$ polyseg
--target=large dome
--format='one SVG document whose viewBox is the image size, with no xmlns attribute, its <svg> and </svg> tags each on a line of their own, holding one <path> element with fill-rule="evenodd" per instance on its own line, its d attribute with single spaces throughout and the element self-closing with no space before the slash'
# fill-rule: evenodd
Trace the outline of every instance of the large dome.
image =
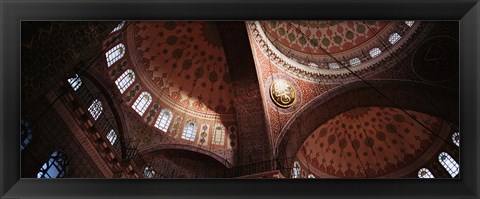
<svg viewBox="0 0 480 199">
<path fill-rule="evenodd" d="M 330 78 L 337 77 L 344 78 L 352 74 L 347 68 L 360 74 L 362 74 L 375 66 L 381 61 L 388 57 L 401 47 L 413 34 L 419 26 L 421 22 L 407 21 L 257 21 L 248 23 L 249 28 L 251 29 L 255 40 L 264 53 L 274 62 L 276 66 L 294 76 L 305 80 L 317 82 L 323 82 Z"/>
<path fill-rule="evenodd" d="M 203 22 L 138 22 L 133 25 L 134 30 L 128 37 L 128 44 L 133 46 L 130 49 L 132 62 L 136 63 L 136 68 L 144 83 L 155 96 L 180 111 L 185 111 L 197 116 L 211 118 L 220 115 L 233 115 L 235 111 L 232 105 L 232 90 L 226 60 L 220 38 L 215 23 Z"/>
<path fill-rule="evenodd" d="M 400 109 L 376 107 L 366 107 L 351 110 L 338 115 L 316 129 L 305 141 L 296 156 L 305 172 L 313 174 L 318 177 L 325 177 L 329 178 L 336 177 L 356 178 L 363 177 L 395 177 L 404 176 L 418 168 L 423 162 L 416 161 L 424 156 L 431 157 L 443 143 L 437 136 L 445 138 L 449 134 L 450 124 L 441 119 L 414 111 L 406 111 L 408 115 Z M 409 117 L 411 115 L 438 135 L 433 134 Z"/>
</svg>

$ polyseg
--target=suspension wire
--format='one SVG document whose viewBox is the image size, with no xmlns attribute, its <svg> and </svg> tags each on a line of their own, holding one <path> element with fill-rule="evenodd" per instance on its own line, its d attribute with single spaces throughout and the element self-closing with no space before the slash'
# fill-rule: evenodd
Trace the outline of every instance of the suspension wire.
<svg viewBox="0 0 480 199">
<path fill-rule="evenodd" d="M 414 117 L 403 108 L 401 107 L 387 96 L 380 91 L 380 90 L 364 79 L 345 65 L 341 64 L 341 62 L 336 58 L 321 47 L 319 47 L 322 51 L 342 66 L 357 78 L 363 82 L 368 86 L 371 88 L 385 99 L 390 103 L 396 108 L 400 109 L 400 110 L 411 118 L 416 122 L 429 131 L 431 134 L 444 141 L 445 143 L 453 146 L 453 144 L 447 141 L 437 134 L 435 133 L 429 128 L 424 124 Z M 296 29 L 304 36 L 308 38 L 302 31 L 297 28 L 299 27 L 293 27 Z M 318 42 L 316 46 L 320 46 L 318 44 Z"/>
<path fill-rule="evenodd" d="M 363 22 L 367 27 L 370 30 L 374 32 L 374 34 L 377 39 L 385 49 L 389 52 L 393 59 L 399 66 L 406 67 L 404 63 L 400 62 L 397 54 L 396 54 L 378 37 L 378 33 L 369 26 L 366 22 L 367 21 L 363 21 Z M 433 134 L 438 138 L 439 138 L 444 142 L 452 146 L 455 145 L 449 141 L 446 140 L 437 134 L 433 133 L 433 130 L 432 130 L 425 125 L 420 124 L 420 125 L 432 134 Z M 434 109 L 439 110 L 438 108 L 432 101 L 425 92 L 421 92 L 424 96 L 430 103 Z M 411 118 L 418 123 L 420 123 L 418 120 L 411 115 L 410 115 L 406 110 L 402 109 L 400 110 L 405 113 Z M 449 122 L 444 122 L 453 130 L 458 131 L 456 127 L 455 127 Z M 416 89 L 421 89 L 419 86 L 417 81 L 410 81 L 418 88 Z M 448 113 L 445 109 L 442 111 L 447 112 L 448 115 L 453 116 L 449 111 Z"/>
<path fill-rule="evenodd" d="M 312 61 L 315 60 L 312 53 L 309 48 L 307 48 L 308 52 L 312 59 Z M 333 106 L 334 104 L 334 108 L 338 113 L 338 108 L 334 101 L 335 100 L 332 100 Z M 363 169 L 364 167 L 364 166 L 357 152 L 357 157 L 359 161 L 362 166 Z M 339 134 L 335 131 L 334 132 L 335 135 L 339 140 L 340 138 Z M 345 125 L 342 120 L 340 116 L 339 118 L 342 124 L 342 126 L 346 126 Z M 319 83 L 325 85 L 325 84 L 321 78 Z M 289 22 L 287 23 L 293 27 L 293 26 L 292 22 Z M 346 164 L 345 159 L 342 158 L 343 163 Z M 334 115 L 330 114 L 332 119 L 335 117 Z M 352 142 L 350 138 L 349 136 L 349 138 L 350 142 L 352 146 L 353 146 Z M 345 132 L 347 132 L 348 132 L 346 128 L 345 127 Z M 341 81 L 340 82 L 343 86 L 343 82 Z M 364 170 L 365 174 L 366 174 L 365 168 Z M 350 134 L 346 133 L 346 135 L 348 135 Z M 343 149 L 340 150 L 343 152 Z M 329 144 L 328 149 L 330 146 Z M 295 29 L 296 30 L 298 31 L 299 30 Z M 345 138 L 345 133 L 344 136 Z M 307 36 L 306 38 L 308 38 Z M 323 151 L 322 152 L 323 154 Z"/>
<path fill-rule="evenodd" d="M 350 144 L 354 150 L 358 160 L 365 175 L 368 179 L 368 174 L 362 161 L 358 153 L 357 148 L 356 150 L 351 139 L 349 135 L 351 134 L 346 133 L 346 137 L 344 134 L 344 138 L 345 137 L 349 140 Z M 341 126 L 344 130 L 345 132 L 349 132 L 348 131 L 345 124 L 341 118 L 341 115 L 338 115 L 339 121 L 340 119 Z M 327 103 L 327 110 L 329 114 L 332 119 L 335 118 L 334 114 L 331 109 L 330 106 L 329 107 Z M 334 100 L 331 100 L 334 107 L 336 108 L 336 103 L 335 105 Z M 337 134 L 335 130 L 334 132 L 336 137 L 339 138 L 340 138 Z M 338 110 L 337 111 L 338 113 Z"/>
</svg>

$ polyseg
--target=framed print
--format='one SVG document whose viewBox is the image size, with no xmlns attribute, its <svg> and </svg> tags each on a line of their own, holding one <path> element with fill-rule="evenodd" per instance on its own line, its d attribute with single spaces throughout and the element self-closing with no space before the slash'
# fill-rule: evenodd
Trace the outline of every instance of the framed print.
<svg viewBox="0 0 480 199">
<path fill-rule="evenodd" d="M 245 1 L 241 2 L 218 1 L 180 2 L 149 1 L 87 2 L 2 2 L 1 91 L 2 134 L 1 187 L 2 198 L 60 197 L 189 198 L 231 197 L 236 198 L 337 198 L 370 197 L 410 198 L 421 197 L 444 198 L 478 198 L 478 92 L 479 6 L 477 1 L 461 1 L 422 2 L 413 0 L 388 2 Z"/>
</svg>

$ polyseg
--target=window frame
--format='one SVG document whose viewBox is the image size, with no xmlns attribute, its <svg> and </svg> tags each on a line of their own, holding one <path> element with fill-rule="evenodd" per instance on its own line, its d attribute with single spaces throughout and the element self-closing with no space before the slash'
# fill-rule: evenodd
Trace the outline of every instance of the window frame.
<svg viewBox="0 0 480 199">
<path fill-rule="evenodd" d="M 440 163 L 443 167 L 450 175 L 452 178 L 456 177 L 459 173 L 460 167 L 458 163 L 446 152 L 441 152 L 438 157 Z M 442 159 L 442 155 L 445 155 L 445 159 Z M 450 162 L 445 162 L 448 161 Z"/>
<path fill-rule="evenodd" d="M 392 45 L 394 45 L 402 38 L 400 34 L 396 32 L 395 32 L 391 34 L 390 34 L 388 38 L 389 43 Z"/>
<path fill-rule="evenodd" d="M 37 178 L 61 178 L 65 177 L 68 171 L 68 165 L 69 161 L 68 160 L 68 156 L 64 153 L 60 151 L 54 151 L 50 156 L 48 160 L 42 166 L 37 174 Z M 53 165 L 58 173 L 55 177 L 51 176 L 50 169 L 54 167 L 52 167 Z M 62 162 L 59 162 L 59 158 L 60 160 Z"/>
<path fill-rule="evenodd" d="M 369 54 L 371 58 L 375 58 L 381 55 L 382 54 L 382 50 L 381 52 L 380 48 L 376 47 L 374 48 L 372 48 L 369 52 Z"/>
<path fill-rule="evenodd" d="M 187 121 L 184 126 L 181 137 L 182 139 L 190 141 L 194 141 L 195 140 L 198 129 L 198 122 L 194 120 L 187 120 Z"/>
<path fill-rule="evenodd" d="M 82 82 L 81 79 L 78 74 L 75 74 L 75 77 L 69 78 L 67 80 L 69 83 L 71 87 L 74 91 L 78 91 L 78 89 L 82 86 Z"/>
<path fill-rule="evenodd" d="M 108 67 L 110 67 L 123 57 L 124 57 L 126 49 L 124 44 L 122 43 L 120 43 L 113 47 L 105 53 L 107 64 Z M 118 52 L 119 51 L 121 52 Z"/>
<path fill-rule="evenodd" d="M 143 116 L 148 108 L 152 102 L 152 97 L 150 93 L 145 91 L 138 96 L 134 102 L 131 107 L 133 109 L 141 116 Z M 146 97 L 148 97 L 147 101 L 143 99 Z"/>
<path fill-rule="evenodd" d="M 218 145 L 225 145 L 226 129 L 223 124 L 216 124 L 214 128 L 213 129 L 213 134 L 211 144 Z M 220 128 L 220 135 L 216 134 L 218 133 L 217 128 Z"/>
<path fill-rule="evenodd" d="M 122 73 L 115 81 L 115 83 L 117 87 L 121 94 L 123 94 L 128 88 L 132 86 L 135 81 L 135 74 L 133 70 L 129 69 L 128 69 Z M 131 73 L 131 77 L 130 75 Z"/>
<path fill-rule="evenodd" d="M 91 104 L 88 109 L 88 110 L 90 114 L 93 118 L 96 121 L 100 116 L 103 112 L 103 106 L 100 100 L 99 99 L 95 99 Z"/>
<path fill-rule="evenodd" d="M 173 120 L 173 113 L 170 109 L 166 108 L 163 108 L 160 112 L 160 113 L 155 122 L 154 126 L 160 130 L 164 131 L 162 132 L 167 132 L 171 123 Z"/>
<path fill-rule="evenodd" d="M 419 169 L 417 176 L 418 174 L 418 178 L 435 178 L 434 176 L 429 169 L 425 168 L 420 168 L 422 169 Z M 422 171 L 425 171 L 426 173 L 426 175 L 421 175 Z"/>
<path fill-rule="evenodd" d="M 114 145 L 116 141 L 118 136 L 117 135 L 117 134 L 114 129 L 111 129 L 106 136 L 107 140 L 109 141 L 112 146 Z"/>
</svg>

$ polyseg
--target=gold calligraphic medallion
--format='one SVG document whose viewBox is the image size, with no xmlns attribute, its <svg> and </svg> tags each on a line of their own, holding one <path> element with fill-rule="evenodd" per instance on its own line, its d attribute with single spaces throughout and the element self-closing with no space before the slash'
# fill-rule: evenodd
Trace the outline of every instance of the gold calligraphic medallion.
<svg viewBox="0 0 480 199">
<path fill-rule="evenodd" d="M 270 95 L 273 101 L 276 105 L 281 107 L 284 108 L 288 108 L 294 105 L 296 101 L 296 90 L 294 86 L 288 81 L 284 79 L 277 79 L 272 82 L 272 83 L 270 87 Z"/>
</svg>

